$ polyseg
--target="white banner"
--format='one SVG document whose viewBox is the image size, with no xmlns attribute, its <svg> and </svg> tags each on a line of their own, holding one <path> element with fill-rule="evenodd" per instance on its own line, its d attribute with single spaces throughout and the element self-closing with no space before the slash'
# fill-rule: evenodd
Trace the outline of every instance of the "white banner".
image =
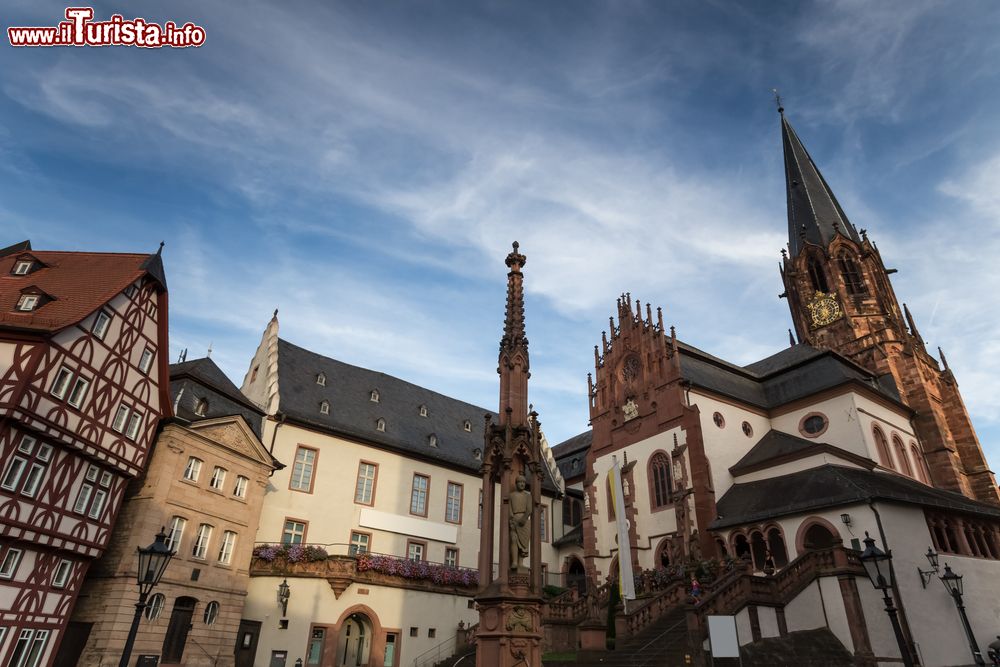
<svg viewBox="0 0 1000 667">
<path fill-rule="evenodd" d="M 608 480 L 615 513 L 618 537 L 619 555 L 618 559 L 620 580 L 619 579 L 621 597 L 626 600 L 635 600 L 634 579 L 631 558 L 631 547 L 629 535 L 629 523 L 626 513 L 620 466 L 617 457 L 613 456 L 613 467 L 609 472 Z"/>
</svg>

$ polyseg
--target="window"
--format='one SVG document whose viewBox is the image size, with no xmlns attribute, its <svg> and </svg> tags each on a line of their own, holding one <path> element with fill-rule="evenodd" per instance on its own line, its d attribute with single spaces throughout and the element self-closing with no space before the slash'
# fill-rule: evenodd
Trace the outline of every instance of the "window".
<svg viewBox="0 0 1000 667">
<path fill-rule="evenodd" d="M 194 411 L 197 416 L 205 416 L 207 413 L 209 405 L 207 399 L 202 398 L 197 401 Z"/>
<path fill-rule="evenodd" d="M 220 564 L 227 565 L 231 564 L 234 549 L 236 544 L 237 537 L 237 533 L 230 531 L 224 531 L 222 540 L 218 556 L 218 560 Z"/>
<path fill-rule="evenodd" d="M 878 426 L 873 426 L 873 435 L 880 462 L 884 466 L 891 469 L 894 469 L 892 458 L 888 445 L 887 439 L 882 431 Z"/>
<path fill-rule="evenodd" d="M 926 484 L 930 484 L 929 476 L 925 461 L 917 444 L 913 440 L 910 443 L 910 449 L 913 459 L 914 468 L 920 480 Z"/>
<path fill-rule="evenodd" d="M 472 428 L 471 422 L 469 420 L 465 420 L 463 425 L 464 431 L 469 432 L 471 432 Z"/>
<path fill-rule="evenodd" d="M 0 482 L 0 488 L 14 492 L 18 492 L 29 497 L 34 497 L 39 489 L 49 462 L 53 453 L 53 447 L 46 443 L 38 444 L 36 438 L 23 434 L 17 448 L 18 455 L 12 456 Z"/>
<path fill-rule="evenodd" d="M 380 432 L 384 432 L 386 428 L 386 423 L 384 418 L 379 418 L 376 422 L 376 430 Z"/>
<path fill-rule="evenodd" d="M 206 607 L 203 616 L 204 625 L 213 625 L 217 620 L 219 613 L 219 603 L 216 601 L 210 601 Z"/>
<path fill-rule="evenodd" d="M 424 560 L 424 556 L 426 548 L 426 544 L 422 542 L 408 541 L 407 546 L 407 557 L 409 560 L 418 561 Z"/>
<path fill-rule="evenodd" d="M 377 464 L 362 461 L 359 465 L 356 487 L 355 502 L 360 504 L 371 505 L 373 504 L 376 479 L 377 477 Z"/>
<path fill-rule="evenodd" d="M 201 460 L 195 457 L 190 457 L 183 473 L 183 478 L 188 481 L 197 482 L 199 477 L 202 464 Z"/>
<path fill-rule="evenodd" d="M 106 311 L 102 310 L 97 313 L 92 329 L 93 334 L 98 338 L 103 340 L 109 328 L 111 317 Z"/>
<path fill-rule="evenodd" d="M 867 293 L 865 284 L 855 262 L 852 257 L 843 251 L 838 257 L 838 261 L 845 286 L 849 294 L 854 295 L 863 295 Z"/>
<path fill-rule="evenodd" d="M 21 550 L 13 548 L 8 548 L 0 561 L 0 578 L 7 579 L 11 579 L 15 577 L 16 572 L 22 554 Z"/>
<path fill-rule="evenodd" d="M 320 413 L 325 415 L 330 413 L 330 405 L 328 401 L 325 400 L 320 403 Z"/>
<path fill-rule="evenodd" d="M 61 367 L 56 375 L 51 388 L 50 393 L 59 399 L 63 399 L 67 392 L 73 375 L 72 371 L 65 367 Z"/>
<path fill-rule="evenodd" d="M 907 455 L 906 450 L 902 441 L 896 434 L 893 434 L 892 439 L 893 447 L 902 473 L 913 478 L 914 474 Z"/>
<path fill-rule="evenodd" d="M 61 559 L 57 566 L 52 581 L 52 586 L 56 588 L 62 588 L 66 586 L 73 569 L 73 564 L 71 560 Z"/>
<path fill-rule="evenodd" d="M 233 495 L 239 498 L 245 498 L 248 484 L 248 478 L 241 475 L 237 477 L 236 484 L 233 493 Z"/>
<path fill-rule="evenodd" d="M 130 411 L 128 407 L 123 405 L 118 408 L 112 424 L 112 429 L 120 433 L 124 430 Z"/>
<path fill-rule="evenodd" d="M 429 484 L 429 477 L 415 473 L 412 482 L 410 512 L 412 514 L 423 516 L 427 516 L 427 500 Z"/>
<path fill-rule="evenodd" d="M 222 491 L 224 484 L 227 471 L 223 468 L 215 465 L 210 483 L 210 488 L 217 490 Z"/>
<path fill-rule="evenodd" d="M 815 257 L 810 257 L 807 266 L 808 270 L 814 289 L 819 292 L 828 293 L 829 291 L 826 280 L 826 276 L 820 263 Z"/>
<path fill-rule="evenodd" d="M 148 620 L 152 621 L 159 618 L 165 605 L 165 595 L 158 593 L 151 597 L 145 611 L 145 615 Z"/>
<path fill-rule="evenodd" d="M 21 489 L 21 494 L 33 498 L 36 494 L 41 484 L 46 468 L 47 467 L 38 462 L 32 462 L 29 467 L 24 479 L 24 483 Z"/>
<path fill-rule="evenodd" d="M 750 423 L 746 421 L 742 421 L 742 430 L 744 434 L 748 437 L 753 437 L 753 429 Z"/>
<path fill-rule="evenodd" d="M 452 523 L 461 523 L 462 511 L 463 485 L 448 481 L 447 490 L 445 521 Z"/>
<path fill-rule="evenodd" d="M 828 419 L 824 414 L 817 412 L 813 412 L 805 415 L 799 423 L 799 430 L 801 435 L 809 438 L 813 438 L 817 437 L 825 432 L 829 425 Z"/>
<path fill-rule="evenodd" d="M 459 552 L 457 548 L 449 547 L 445 547 L 445 553 L 444 564 L 453 567 L 457 567 L 459 560 L 458 561 Z"/>
<path fill-rule="evenodd" d="M 549 541 L 547 529 L 548 524 L 547 517 L 547 511 L 548 507 L 544 505 L 540 506 L 539 519 L 539 528 L 541 535 L 541 540 L 545 542 Z"/>
<path fill-rule="evenodd" d="M 184 530 L 186 526 L 187 520 L 182 517 L 176 516 L 171 519 L 170 528 L 166 542 L 166 546 L 173 551 L 179 551 Z"/>
<path fill-rule="evenodd" d="M 713 422 L 719 429 L 724 428 L 725 424 L 725 420 L 723 416 L 720 412 L 714 412 L 713 417 Z"/>
<path fill-rule="evenodd" d="M 424 405 L 420 405 L 418 410 L 420 418 L 421 417 L 427 417 L 428 413 L 427 407 Z"/>
<path fill-rule="evenodd" d="M 49 630 L 22 629 L 8 663 L 8 667 L 36 667 L 40 662 L 49 634 Z"/>
<path fill-rule="evenodd" d="M 650 498 L 653 511 L 670 505 L 671 495 L 671 465 L 668 456 L 662 452 L 658 452 L 651 458 L 649 466 L 650 490 Z"/>
<path fill-rule="evenodd" d="M 436 638 L 436 628 L 429 628 L 428 631 L 428 638 Z"/>
<path fill-rule="evenodd" d="M 143 374 L 147 374 L 151 368 L 154 357 L 153 351 L 149 348 L 145 348 L 142 353 L 139 361 L 138 368 Z"/>
<path fill-rule="evenodd" d="M 282 539 L 282 544 L 300 544 L 304 542 L 307 526 L 307 522 L 294 520 L 286 519 L 283 530 Z"/>
<path fill-rule="evenodd" d="M 436 434 L 432 434 L 428 436 L 428 445 L 431 447 L 435 447 L 435 449 L 438 445 L 438 440 Z"/>
<path fill-rule="evenodd" d="M 9 464 L 5 472 L 0 486 L 4 489 L 13 491 L 17 488 L 24 470 L 27 466 L 27 461 L 23 458 L 18 456 L 14 456 Z"/>
<path fill-rule="evenodd" d="M 213 526 L 206 524 L 200 524 L 195 539 L 192 550 L 192 557 L 200 559 L 205 559 L 207 555 L 208 547 L 211 536 L 213 530 Z"/>
<path fill-rule="evenodd" d="M 143 416 L 137 412 L 133 412 L 129 418 L 126 436 L 130 439 L 135 440 L 139 432 L 142 422 Z"/>
<path fill-rule="evenodd" d="M 371 391 L 370 397 L 370 401 L 373 402 L 377 403 L 381 400 L 380 399 L 379 393 L 377 389 Z"/>
<path fill-rule="evenodd" d="M 82 404 L 85 398 L 87 390 L 89 387 L 90 381 L 81 377 L 78 377 L 69 395 L 68 403 L 72 406 L 79 408 Z"/>
<path fill-rule="evenodd" d="M 16 307 L 18 311 L 26 312 L 34 310 L 37 306 L 39 301 L 39 296 L 34 294 L 25 294 L 20 297 Z"/>
<path fill-rule="evenodd" d="M 109 471 L 103 471 L 100 476 L 100 485 L 104 487 L 109 487 L 112 479 L 112 473 Z"/>
<path fill-rule="evenodd" d="M 349 555 L 354 556 L 358 554 L 369 552 L 370 542 L 370 534 L 353 531 L 351 533 L 350 540 Z"/>
<path fill-rule="evenodd" d="M 29 260 L 19 260 L 15 265 L 13 271 L 14 275 L 25 275 L 29 273 L 32 266 L 33 262 Z"/>
<path fill-rule="evenodd" d="M 419 635 L 418 630 L 418 628 L 416 627 L 411 626 L 410 629 L 410 636 L 412 637 L 416 637 Z"/>
<path fill-rule="evenodd" d="M 97 489 L 94 494 L 93 501 L 87 515 L 93 519 L 99 519 L 103 511 L 107 497 L 107 492 L 102 489 Z"/>
<path fill-rule="evenodd" d="M 83 514 L 87 511 L 93 492 L 93 486 L 89 484 L 83 484 L 78 494 L 73 510 L 76 513 Z"/>
<path fill-rule="evenodd" d="M 296 452 L 290 480 L 289 488 L 295 490 L 311 493 L 314 468 L 317 453 L 316 450 L 300 446 Z"/>
<path fill-rule="evenodd" d="M 325 374 L 321 373 L 319 373 L 316 377 L 316 384 L 320 385 L 321 386 L 326 386 L 326 378 Z"/>
</svg>

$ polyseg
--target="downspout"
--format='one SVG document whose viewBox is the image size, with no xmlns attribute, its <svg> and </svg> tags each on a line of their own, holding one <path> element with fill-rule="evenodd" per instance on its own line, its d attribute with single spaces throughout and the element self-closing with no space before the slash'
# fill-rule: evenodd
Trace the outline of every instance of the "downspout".
<svg viewBox="0 0 1000 667">
<path fill-rule="evenodd" d="M 915 665 L 923 663 L 920 660 L 919 654 L 915 646 L 908 622 L 908 618 L 898 584 L 897 578 L 894 567 L 893 561 L 890 557 L 889 562 L 893 593 L 899 612 L 899 617 L 903 633 L 907 641 L 910 653 Z M 869 497 L 868 504 L 875 516 L 879 533 L 886 553 L 891 554 L 891 549 L 888 544 L 881 519 L 880 514 L 877 509 L 873 498 Z"/>
<path fill-rule="evenodd" d="M 274 460 L 273 451 L 278 428 L 285 423 L 286 415 L 280 411 L 275 413 L 276 420 L 276 424 L 272 432 L 272 436 L 268 451 L 271 456 L 272 460 Z M 285 466 L 278 464 L 279 467 L 274 467 L 269 475 L 270 478 L 276 471 L 285 467 Z"/>
</svg>

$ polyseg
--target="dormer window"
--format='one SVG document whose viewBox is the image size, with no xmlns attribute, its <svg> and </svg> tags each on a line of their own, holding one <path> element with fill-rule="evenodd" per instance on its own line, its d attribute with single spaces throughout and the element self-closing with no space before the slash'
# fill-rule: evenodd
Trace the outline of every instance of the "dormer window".
<svg viewBox="0 0 1000 667">
<path fill-rule="evenodd" d="M 196 415 L 201 416 L 206 416 L 208 409 L 208 403 L 207 399 L 202 398 L 197 401 L 194 411 Z"/>
<path fill-rule="evenodd" d="M 330 411 L 330 405 L 328 401 L 325 400 L 320 403 L 320 414 L 328 415 Z"/>
<path fill-rule="evenodd" d="M 422 417 L 427 417 L 428 413 L 427 408 L 425 405 L 421 405 L 420 407 L 419 405 L 419 416 Z"/>
<path fill-rule="evenodd" d="M 473 450 L 473 455 L 476 460 L 481 460 L 482 456 L 482 450 L 478 448 L 477 448 Z"/>
<path fill-rule="evenodd" d="M 97 313 L 92 330 L 93 334 L 98 338 L 103 340 L 108 330 L 111 320 L 111 316 L 106 311 L 102 310 Z"/>
<path fill-rule="evenodd" d="M 376 430 L 380 432 L 385 432 L 386 426 L 385 420 L 383 418 L 379 418 L 376 422 Z"/>
<path fill-rule="evenodd" d="M 319 373 L 316 377 L 316 384 L 322 386 L 326 386 L 326 378 L 325 374 L 321 373 Z"/>
<path fill-rule="evenodd" d="M 380 399 L 378 390 L 376 389 L 371 390 L 370 399 L 373 403 L 374 402 L 378 403 Z"/>
<path fill-rule="evenodd" d="M 463 424 L 463 427 L 466 432 L 471 432 L 472 428 L 471 422 L 469 420 L 465 420 Z"/>
<path fill-rule="evenodd" d="M 27 275 L 31 270 L 34 263 L 32 260 L 18 260 L 15 264 L 12 271 L 13 275 Z"/>
<path fill-rule="evenodd" d="M 16 309 L 21 312 L 29 312 L 34 310 L 39 305 L 39 295 L 35 294 L 23 294 L 18 301 Z"/>
<path fill-rule="evenodd" d="M 438 440 L 436 434 L 432 434 L 428 436 L 428 442 L 429 446 L 433 447 L 437 447 L 438 445 Z"/>
</svg>

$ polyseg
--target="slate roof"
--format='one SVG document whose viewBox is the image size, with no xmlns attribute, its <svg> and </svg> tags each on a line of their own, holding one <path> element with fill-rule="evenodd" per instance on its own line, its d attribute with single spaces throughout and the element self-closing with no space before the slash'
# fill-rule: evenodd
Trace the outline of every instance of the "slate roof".
<svg viewBox="0 0 1000 667">
<path fill-rule="evenodd" d="M 471 474 L 478 474 L 482 461 L 474 455 L 484 447 L 484 414 L 489 413 L 496 424 L 497 414 L 493 411 L 458 400 L 383 373 L 351 365 L 310 351 L 279 338 L 278 343 L 280 410 L 288 419 L 329 432 L 377 444 L 407 454 L 444 462 L 464 469 Z M 558 488 L 547 473 L 543 488 L 555 492 Z M 320 403 L 329 401 L 330 414 L 320 413 Z M 385 432 L 377 431 L 376 424 L 380 418 L 385 420 Z M 326 376 L 325 386 L 316 383 L 320 372 Z M 371 401 L 372 390 L 378 390 L 379 402 Z M 426 406 L 428 416 L 420 417 L 420 406 Z M 430 435 L 436 436 L 436 447 L 429 444 Z M 470 423 L 470 431 L 465 430 L 465 421 Z"/>
<path fill-rule="evenodd" d="M 234 415 L 242 416 L 259 439 L 261 435 L 262 420 L 265 412 L 249 400 L 240 391 L 215 363 L 208 357 L 174 364 L 169 367 L 170 379 L 171 402 L 175 405 L 175 416 L 191 421 Z M 208 402 L 208 408 L 205 415 L 195 414 L 195 408 L 200 398 L 205 398 Z"/>
<path fill-rule="evenodd" d="M 745 367 L 740 367 L 708 354 L 692 346 L 679 342 L 682 376 L 695 386 L 705 388 L 764 409 L 776 407 L 850 381 L 862 382 L 896 403 L 900 402 L 899 394 L 890 377 L 879 378 L 833 351 L 817 349 L 807 344 L 799 344 Z"/>
<path fill-rule="evenodd" d="M 833 193 L 783 113 L 781 117 L 783 149 L 784 153 L 790 254 L 794 257 L 801 251 L 805 241 L 820 245 L 825 248 L 838 233 L 861 244 L 861 240 L 857 232 L 846 216 Z"/>
<path fill-rule="evenodd" d="M 776 430 L 770 430 L 735 464 L 728 469 L 734 476 L 767 466 L 768 462 L 781 463 L 780 459 L 789 460 L 815 454 L 827 453 L 853 462 L 871 469 L 877 464 L 869 458 L 827 443 L 803 438 Z"/>
<path fill-rule="evenodd" d="M 872 500 L 892 501 L 991 517 L 1000 519 L 1000 507 L 972 500 L 957 493 L 927 486 L 914 480 L 895 474 L 829 464 L 769 479 L 733 485 L 717 503 L 718 518 L 708 527 L 714 530 L 775 517 Z"/>
<path fill-rule="evenodd" d="M 570 479 L 582 475 L 585 471 L 585 456 L 591 445 L 592 439 L 592 430 L 588 429 L 587 431 L 572 437 L 558 444 L 551 449 L 558 468 L 564 479 Z M 577 465 L 573 466 L 575 461 Z"/>
<path fill-rule="evenodd" d="M 39 331 L 57 331 L 81 321 L 143 275 L 150 275 L 165 287 L 162 263 L 158 254 L 107 253 L 40 251 L 31 249 L 30 242 L 26 241 L 0 250 L 0 326 Z M 53 298 L 32 311 L 19 313 L 15 308 L 23 289 L 33 287 Z M 16 276 L 11 273 L 17 259 L 28 253 L 43 266 L 26 275 Z"/>
</svg>

